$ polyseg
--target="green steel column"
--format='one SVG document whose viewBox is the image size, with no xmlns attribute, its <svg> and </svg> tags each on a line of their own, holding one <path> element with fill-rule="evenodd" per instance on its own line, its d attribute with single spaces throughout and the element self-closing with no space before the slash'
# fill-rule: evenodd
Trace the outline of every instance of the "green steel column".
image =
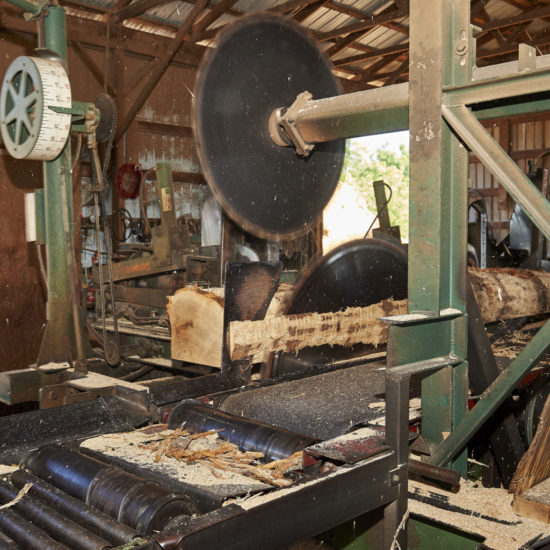
<svg viewBox="0 0 550 550">
<path fill-rule="evenodd" d="M 70 158 L 71 152 L 69 140 L 57 160 L 43 162 L 46 237 L 47 249 L 48 296 L 46 316 L 47 322 L 42 340 L 38 358 L 38 364 L 54 361 L 63 361 L 76 358 L 75 339 L 75 326 L 71 306 L 71 293 L 69 279 L 69 269 L 75 268 L 70 264 L 65 235 L 62 202 L 62 193 L 66 194 L 69 216 L 69 226 L 73 228 L 72 212 L 73 208 Z M 60 62 L 66 65 L 67 51 L 65 12 L 64 8 L 57 6 L 50 6 L 44 20 L 45 34 L 45 47 L 58 55 Z"/>
<path fill-rule="evenodd" d="M 467 152 L 455 137 L 442 119 L 442 86 L 466 82 L 470 75 L 472 61 L 470 37 L 469 4 L 468 0 L 424 0 L 419 2 L 411 2 L 410 77 L 409 91 L 410 95 L 409 122 L 410 134 L 409 313 L 424 312 L 436 318 L 448 307 L 465 313 L 466 290 L 467 210 Z M 435 449 L 465 414 L 468 387 L 466 362 L 462 362 L 457 366 L 449 366 L 425 377 L 422 384 L 422 434 L 431 450 Z M 466 319 L 464 315 L 454 321 L 447 342 L 448 351 L 460 357 L 466 357 Z M 424 349 L 425 358 L 430 358 L 429 342 L 425 342 L 421 331 L 413 330 L 397 344 L 404 349 Z M 464 453 L 455 460 L 453 467 L 465 473 L 466 457 Z"/>
</svg>

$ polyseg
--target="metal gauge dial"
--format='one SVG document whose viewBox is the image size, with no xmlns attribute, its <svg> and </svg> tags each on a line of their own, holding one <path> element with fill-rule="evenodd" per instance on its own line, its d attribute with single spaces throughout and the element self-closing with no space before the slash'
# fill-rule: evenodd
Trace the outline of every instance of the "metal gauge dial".
<svg viewBox="0 0 550 550">
<path fill-rule="evenodd" d="M 68 76 L 63 66 L 55 61 L 34 57 L 21 56 L 14 60 L 5 74 L 0 94 L 0 126 L 3 141 L 10 155 L 18 159 L 27 159 L 48 161 L 56 158 L 62 151 L 68 138 L 71 124 L 71 114 L 55 112 L 52 107 L 71 108 L 72 104 L 71 90 Z"/>
</svg>

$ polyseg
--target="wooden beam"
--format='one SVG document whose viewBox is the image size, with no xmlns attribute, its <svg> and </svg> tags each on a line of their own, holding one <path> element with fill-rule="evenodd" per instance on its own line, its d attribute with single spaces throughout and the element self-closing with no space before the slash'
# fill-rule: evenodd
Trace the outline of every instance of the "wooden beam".
<svg viewBox="0 0 550 550">
<path fill-rule="evenodd" d="M 125 6 L 111 12 L 112 21 L 116 24 L 120 23 L 125 20 L 143 15 L 147 11 L 156 7 L 170 2 L 172 0 L 135 0 L 135 1 Z"/>
<path fill-rule="evenodd" d="M 287 13 L 299 8 L 302 8 L 316 2 L 316 0 L 289 0 L 285 2 L 272 7 L 265 11 L 275 13 Z"/>
<path fill-rule="evenodd" d="M 201 19 L 201 20 L 192 27 L 190 34 L 189 41 L 194 42 L 200 38 L 202 32 L 205 30 L 220 17 L 226 13 L 238 0 L 222 0 L 205 15 Z"/>
<path fill-rule="evenodd" d="M 534 8 L 516 16 L 495 20 L 488 22 L 483 25 L 481 34 L 497 29 L 512 27 L 518 24 L 529 22 L 546 17 L 550 17 L 550 7 L 543 7 L 539 8 Z"/>
<path fill-rule="evenodd" d="M 90 72 L 101 86 L 103 88 L 105 88 L 105 80 L 103 72 L 91 57 L 85 50 L 79 41 L 72 41 L 71 45 Z M 116 92 L 114 88 L 109 84 L 106 85 L 107 91 L 111 96 L 116 97 Z"/>
<path fill-rule="evenodd" d="M 384 84 L 384 86 L 389 86 L 395 83 L 400 76 L 404 73 L 405 69 L 408 69 L 409 62 L 409 58 L 407 53 L 402 61 L 398 67 L 393 72 L 388 75 L 387 79 Z"/>
<path fill-rule="evenodd" d="M 159 58 L 168 46 L 171 39 L 163 36 L 124 27 L 115 26 L 111 30 L 111 38 L 115 40 L 120 39 L 112 47 L 130 56 L 152 62 Z M 106 46 L 106 27 L 103 22 L 86 19 L 77 16 L 68 12 L 67 17 L 67 33 L 69 46 L 74 42 L 79 42 L 82 47 L 103 51 Z M 36 40 L 36 22 L 26 22 L 16 9 L 4 3 L 1 10 L 2 14 L 2 23 L 0 31 L 11 36 L 23 35 L 32 40 Z M 173 62 L 180 66 L 198 67 L 205 48 L 194 44 L 188 44 L 184 52 L 175 55 Z"/>
<path fill-rule="evenodd" d="M 150 94 L 157 84 L 166 69 L 178 51 L 182 46 L 189 31 L 193 28 L 193 24 L 206 6 L 208 0 L 199 0 L 188 15 L 172 41 L 162 56 L 155 62 L 148 75 L 145 82 L 133 104 L 128 109 L 120 123 L 118 129 L 115 139 L 118 142 L 125 133 L 133 120 L 148 98 Z"/>
<path fill-rule="evenodd" d="M 532 6 L 531 0 L 503 0 L 504 2 L 523 11 L 523 10 L 530 9 Z"/>
<path fill-rule="evenodd" d="M 370 82 L 376 80 L 380 80 L 384 78 L 393 75 L 393 71 L 389 73 L 379 74 L 379 71 L 384 68 L 389 64 L 395 61 L 401 57 L 401 54 L 395 54 L 388 59 L 384 58 L 373 64 L 362 72 L 360 75 L 361 80 L 364 82 Z"/>
<path fill-rule="evenodd" d="M 331 31 L 325 32 L 319 31 L 315 33 L 316 38 L 321 41 L 331 40 L 338 37 L 347 35 L 354 32 L 361 31 L 365 31 L 372 28 L 407 16 L 398 10 L 394 10 L 389 13 L 386 13 L 382 15 L 373 16 L 368 20 L 361 21 L 337 28 Z"/>
<path fill-rule="evenodd" d="M 326 55 L 331 58 L 332 58 L 343 50 L 347 48 L 365 35 L 368 31 L 358 31 L 351 33 L 347 36 L 336 40 L 335 44 L 326 51 Z M 371 51 L 375 51 L 374 49 L 370 48 Z"/>
<path fill-rule="evenodd" d="M 301 23 L 305 20 L 312 15 L 322 7 L 324 7 L 328 0 L 317 0 L 309 5 L 298 9 L 296 13 L 291 17 L 297 22 Z"/>
<path fill-rule="evenodd" d="M 493 49 L 478 49 L 477 54 L 477 59 L 480 60 L 492 58 L 504 55 L 517 54 L 518 50 L 518 44 L 511 44 L 505 46 L 501 48 Z M 535 40 L 529 42 L 530 45 L 534 47 L 541 46 L 550 45 L 550 36 L 544 36 L 546 37 Z"/>
<path fill-rule="evenodd" d="M 347 65 L 361 62 L 382 57 L 390 56 L 403 53 L 408 52 L 409 46 L 408 42 L 406 43 L 397 45 L 378 50 L 374 50 L 371 52 L 334 60 L 333 63 L 336 67 L 342 67 Z"/>
</svg>

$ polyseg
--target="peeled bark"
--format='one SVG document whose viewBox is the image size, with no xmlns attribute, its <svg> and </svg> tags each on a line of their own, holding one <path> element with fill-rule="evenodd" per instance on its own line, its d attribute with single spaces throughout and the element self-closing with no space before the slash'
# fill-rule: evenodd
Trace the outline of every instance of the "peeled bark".
<svg viewBox="0 0 550 550">
<path fill-rule="evenodd" d="M 399 315 L 407 312 L 407 300 L 395 301 L 387 300 L 371 306 L 360 308 L 349 308 L 344 311 L 332 313 L 311 313 L 267 318 L 261 321 L 253 321 L 231 322 L 229 329 L 229 350 L 231 359 L 242 359 L 260 353 L 279 351 L 293 352 L 306 347 L 325 345 L 325 344 L 347 346 L 357 343 L 381 344 L 386 342 L 387 325 L 377 319 L 387 315 Z"/>
</svg>

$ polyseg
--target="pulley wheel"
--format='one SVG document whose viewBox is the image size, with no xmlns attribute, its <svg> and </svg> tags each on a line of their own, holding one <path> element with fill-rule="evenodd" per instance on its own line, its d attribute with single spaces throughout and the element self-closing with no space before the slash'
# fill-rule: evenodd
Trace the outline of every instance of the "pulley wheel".
<svg viewBox="0 0 550 550">
<path fill-rule="evenodd" d="M 20 56 L 13 61 L 5 74 L 0 93 L 0 124 L 2 139 L 7 150 L 13 158 L 50 161 L 56 158 L 62 151 L 67 141 L 71 125 L 71 114 L 53 111 L 51 107 L 69 109 L 72 105 L 71 91 L 68 76 L 64 68 L 59 62 L 35 57 Z"/>
<path fill-rule="evenodd" d="M 106 141 L 115 133 L 117 121 L 117 110 L 115 101 L 108 93 L 101 93 L 95 98 L 94 103 L 95 107 L 100 111 L 100 121 L 96 130 L 96 139 L 100 144 Z"/>
<path fill-rule="evenodd" d="M 382 238 L 355 240 L 336 248 L 306 269 L 298 282 L 284 314 L 321 313 L 341 311 L 349 307 L 365 307 L 389 298 L 399 300 L 407 298 L 407 254 L 405 249 L 396 239 L 380 237 Z M 373 345 L 357 344 L 351 347 L 335 346 L 322 346 L 304 349 L 297 353 L 280 353 L 272 355 L 263 367 L 264 377 L 299 371 L 310 366 L 316 366 L 340 360 L 350 359 L 374 351 Z"/>
<path fill-rule="evenodd" d="M 317 145 L 309 158 L 299 157 L 294 148 L 275 145 L 268 131 L 269 116 L 276 109 L 290 106 L 301 92 L 308 91 L 317 99 L 338 95 L 340 91 L 328 61 L 311 38 L 295 23 L 277 16 L 261 14 L 242 18 L 219 34 L 216 45 L 207 55 L 198 78 L 194 107 L 194 127 L 200 161 L 210 187 L 227 214 L 244 229 L 260 237 L 274 239 L 296 235 L 304 231 L 319 218 L 337 185 L 343 165 L 345 141 L 341 140 Z"/>
</svg>

